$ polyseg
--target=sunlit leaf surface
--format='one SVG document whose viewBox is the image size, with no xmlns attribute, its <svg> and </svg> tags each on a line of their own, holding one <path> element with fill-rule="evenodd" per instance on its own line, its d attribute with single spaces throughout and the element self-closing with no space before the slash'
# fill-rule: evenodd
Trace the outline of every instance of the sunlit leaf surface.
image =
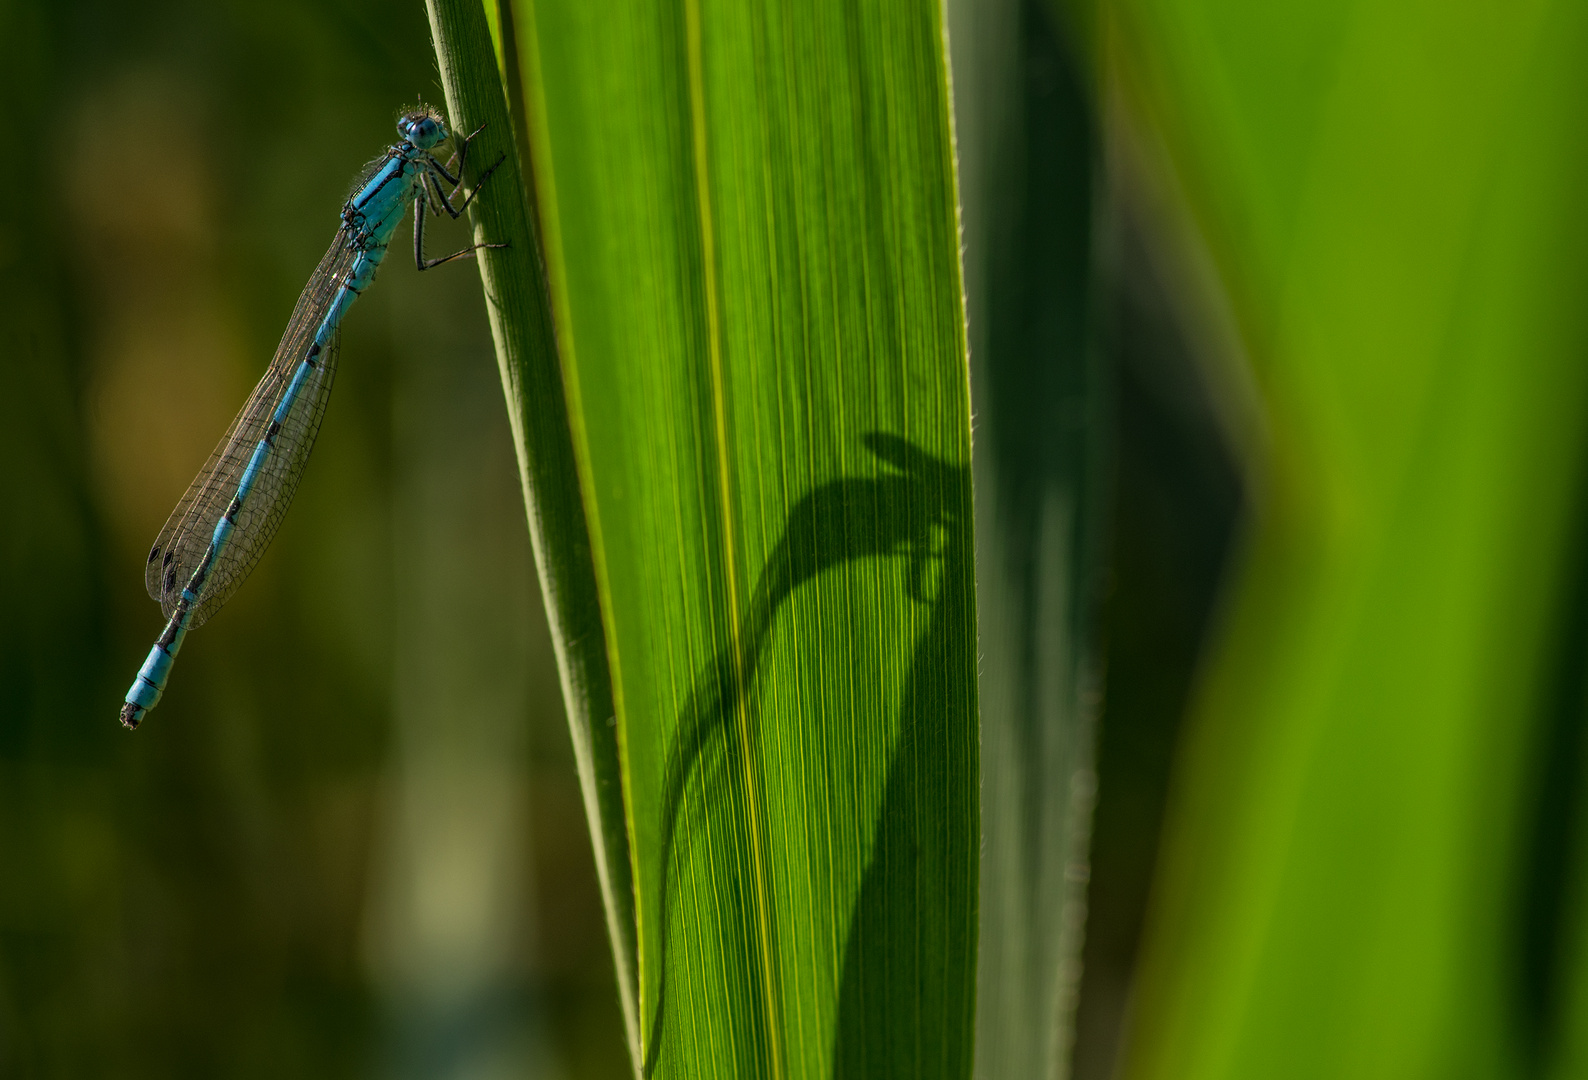
<svg viewBox="0 0 1588 1080">
<path fill-rule="evenodd" d="M 658 1076 L 962 1076 L 969 1069 L 975 959 L 978 787 L 968 401 L 947 82 L 939 8 L 927 2 L 603 5 L 541 0 L 510 11 L 560 356 L 603 605 L 635 882 L 643 1070 Z"/>
</svg>

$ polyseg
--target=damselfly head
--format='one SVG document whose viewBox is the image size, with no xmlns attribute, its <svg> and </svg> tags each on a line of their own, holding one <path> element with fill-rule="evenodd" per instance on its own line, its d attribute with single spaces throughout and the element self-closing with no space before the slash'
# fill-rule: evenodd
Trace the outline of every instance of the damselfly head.
<svg viewBox="0 0 1588 1080">
<path fill-rule="evenodd" d="M 440 115 L 430 108 L 423 107 L 404 114 L 398 121 L 397 127 L 404 139 L 417 148 L 427 150 L 432 148 L 448 138 L 448 130 Z"/>
</svg>

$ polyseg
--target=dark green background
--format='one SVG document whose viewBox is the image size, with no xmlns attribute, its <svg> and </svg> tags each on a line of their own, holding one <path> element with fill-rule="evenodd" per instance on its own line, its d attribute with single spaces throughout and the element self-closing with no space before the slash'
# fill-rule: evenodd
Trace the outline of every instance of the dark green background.
<svg viewBox="0 0 1588 1080">
<path fill-rule="evenodd" d="M 627 1068 L 588 841 L 540 605 L 477 274 L 469 263 L 420 276 L 400 249 L 346 322 L 339 379 L 312 464 L 274 547 L 225 612 L 189 640 L 164 701 L 135 735 L 115 724 L 116 707 L 161 621 L 142 587 L 142 553 L 272 353 L 297 293 L 331 238 L 350 179 L 391 140 L 401 106 L 442 97 L 419 3 L 67 4 L 0 2 L 0 82 L 14 170 L 0 210 L 0 869 L 0 1076 L 150 1077 L 441 1075 L 483 1051 L 549 1076 L 621 1076 Z M 463 997 L 448 999 L 446 959 L 380 922 L 397 889 L 389 851 L 417 828 L 400 813 L 415 757 L 461 742 L 460 770 L 505 745 L 508 805 L 494 820 L 501 864 L 519 868 L 508 917 L 471 938 L 492 944 Z M 519 730 L 469 736 L 467 718 L 425 717 L 424 659 L 436 651 L 455 660 L 436 678 L 466 679 L 467 697 L 518 717 Z M 434 602 L 451 632 L 439 647 L 413 626 L 436 626 Z M 455 228 L 434 233 L 432 255 L 464 242 Z"/>
</svg>

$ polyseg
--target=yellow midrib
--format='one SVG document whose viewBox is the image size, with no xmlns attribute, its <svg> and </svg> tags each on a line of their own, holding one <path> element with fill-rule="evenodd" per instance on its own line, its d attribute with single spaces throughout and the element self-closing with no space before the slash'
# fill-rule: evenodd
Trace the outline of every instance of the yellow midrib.
<svg viewBox="0 0 1588 1080">
<path fill-rule="evenodd" d="M 725 387 L 723 380 L 713 226 L 709 186 L 699 0 L 685 0 L 686 27 L 695 183 L 701 235 L 708 336 L 708 353 L 728 601 L 728 613 L 736 679 L 742 677 L 738 584 L 736 567 L 727 438 Z M 734 727 L 741 746 L 750 837 L 760 970 L 763 988 L 772 1080 L 781 1080 L 783 1068 L 770 947 L 771 934 L 758 797 L 748 725 L 742 699 L 736 686 L 732 697 L 735 704 Z"/>
</svg>

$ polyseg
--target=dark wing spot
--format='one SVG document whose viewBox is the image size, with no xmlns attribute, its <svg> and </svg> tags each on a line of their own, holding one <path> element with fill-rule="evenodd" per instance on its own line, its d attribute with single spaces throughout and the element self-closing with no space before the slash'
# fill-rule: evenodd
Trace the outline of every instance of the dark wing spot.
<svg viewBox="0 0 1588 1080">
<path fill-rule="evenodd" d="M 169 592 L 174 589 L 176 581 L 176 572 L 173 570 L 167 572 L 165 580 L 165 591 Z"/>
<path fill-rule="evenodd" d="M 169 567 L 173 560 L 175 555 L 174 551 L 167 550 L 162 561 L 162 567 Z"/>
<path fill-rule="evenodd" d="M 151 564 L 160 556 L 160 549 L 158 544 L 151 549 L 147 562 Z"/>
</svg>

